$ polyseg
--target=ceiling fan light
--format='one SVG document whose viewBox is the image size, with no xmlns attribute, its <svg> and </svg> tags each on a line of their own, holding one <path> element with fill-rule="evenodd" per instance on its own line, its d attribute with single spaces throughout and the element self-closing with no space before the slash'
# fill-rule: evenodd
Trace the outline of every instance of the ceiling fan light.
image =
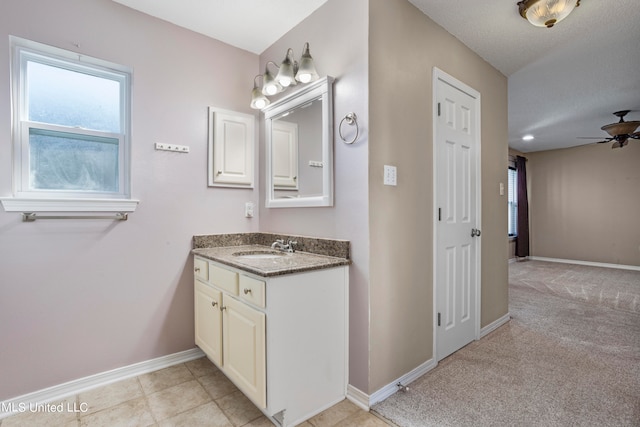
<svg viewBox="0 0 640 427">
<path fill-rule="evenodd" d="M 529 21 L 533 26 L 551 28 L 557 23 L 562 21 L 572 12 L 575 7 L 579 6 L 581 0 L 523 0 L 518 3 L 520 15 Z"/>
<path fill-rule="evenodd" d="M 607 132 L 611 137 L 615 137 L 619 135 L 630 135 L 634 134 L 635 130 L 640 126 L 640 121 L 621 121 L 623 122 L 614 123 L 606 125 L 601 127 L 601 129 Z"/>
</svg>

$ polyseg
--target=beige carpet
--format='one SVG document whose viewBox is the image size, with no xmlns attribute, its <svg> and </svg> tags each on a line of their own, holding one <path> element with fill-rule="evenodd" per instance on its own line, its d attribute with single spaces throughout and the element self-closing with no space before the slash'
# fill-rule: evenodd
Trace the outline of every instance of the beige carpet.
<svg viewBox="0 0 640 427">
<path fill-rule="evenodd" d="M 435 426 L 640 426 L 640 272 L 534 261 L 510 264 L 510 322 L 478 341 L 474 342 L 440 362 L 437 367 L 410 385 L 409 392 L 395 394 L 372 409 L 402 427 Z"/>
</svg>

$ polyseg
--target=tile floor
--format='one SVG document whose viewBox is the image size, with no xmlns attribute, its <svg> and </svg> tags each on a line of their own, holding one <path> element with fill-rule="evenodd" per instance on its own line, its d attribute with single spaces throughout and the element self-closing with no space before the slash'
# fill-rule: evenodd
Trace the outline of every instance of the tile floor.
<svg viewBox="0 0 640 427">
<path fill-rule="evenodd" d="M 79 394 L 51 405 L 62 404 L 63 412 L 41 411 L 28 411 L 0 420 L 0 427 L 25 426 L 93 426 L 151 426 L 166 427 L 170 426 L 253 427 L 269 427 L 273 424 L 205 357 L 115 383 Z M 393 425 L 345 400 L 300 425 L 304 427 L 359 426 L 383 427 Z"/>
</svg>

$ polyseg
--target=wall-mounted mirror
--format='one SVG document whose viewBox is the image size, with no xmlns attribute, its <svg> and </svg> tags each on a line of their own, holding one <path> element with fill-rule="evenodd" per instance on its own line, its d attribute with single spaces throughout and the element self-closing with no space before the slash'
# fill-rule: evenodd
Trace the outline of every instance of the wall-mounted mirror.
<svg viewBox="0 0 640 427">
<path fill-rule="evenodd" d="M 303 87 L 263 109 L 265 116 L 266 165 L 266 207 L 308 207 L 333 205 L 333 122 L 332 77 L 325 77 Z"/>
</svg>

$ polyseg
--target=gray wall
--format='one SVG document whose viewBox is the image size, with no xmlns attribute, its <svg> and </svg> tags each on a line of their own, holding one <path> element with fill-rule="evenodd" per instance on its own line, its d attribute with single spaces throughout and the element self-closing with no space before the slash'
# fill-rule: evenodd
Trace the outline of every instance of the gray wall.
<svg viewBox="0 0 640 427">
<path fill-rule="evenodd" d="M 432 72 L 434 66 L 457 78 L 481 93 L 482 225 L 481 326 L 485 326 L 508 313 L 507 248 L 505 244 L 507 225 L 507 198 L 499 195 L 499 182 L 507 184 L 507 78 L 405 0 L 370 0 L 370 123 L 369 202 L 371 255 L 370 262 L 371 327 L 370 392 L 376 391 L 433 357 L 433 217 Z M 398 169 L 398 187 L 382 186 L 384 164 L 395 165 Z"/>
<path fill-rule="evenodd" d="M 19 214 L 0 211 L 0 376 L 0 400 L 149 359 L 193 348 L 193 290 L 190 245 L 193 234 L 252 231 L 258 228 L 258 218 L 244 219 L 244 201 L 258 202 L 258 191 L 207 187 L 207 105 L 251 113 L 248 107 L 251 83 L 258 67 L 258 56 L 142 14 L 108 0 L 2 0 L 0 8 L 0 198 L 12 195 L 9 66 L 9 34 L 79 52 L 131 67 L 133 71 L 132 152 L 133 197 L 141 200 L 138 209 L 124 222 L 64 220 L 23 223 Z M 155 141 L 189 145 L 190 154 L 154 151 Z"/>
<path fill-rule="evenodd" d="M 535 256 L 636 266 L 640 266 L 640 227 L 637 220 L 640 204 L 640 143 L 632 140 L 623 148 L 611 149 L 610 144 L 593 144 L 567 149 L 527 153 L 527 176 L 531 190 L 529 194 L 531 234 L 531 254 Z"/>
</svg>

